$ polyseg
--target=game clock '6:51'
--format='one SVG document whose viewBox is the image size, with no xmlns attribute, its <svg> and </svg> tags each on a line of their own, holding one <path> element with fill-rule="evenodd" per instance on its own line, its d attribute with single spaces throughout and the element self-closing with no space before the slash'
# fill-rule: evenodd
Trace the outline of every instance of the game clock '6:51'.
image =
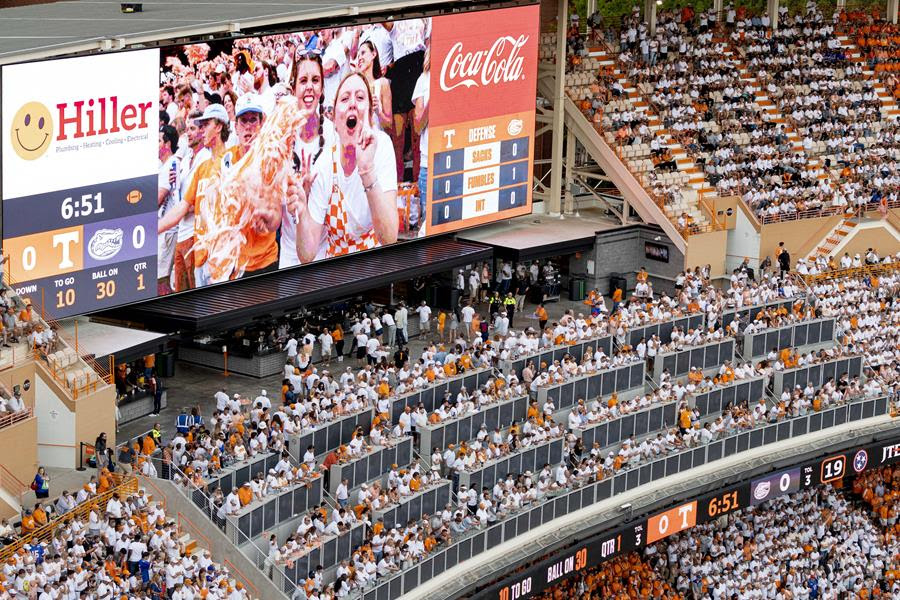
<svg viewBox="0 0 900 600">
<path fill-rule="evenodd" d="M 714 497 L 709 500 L 708 507 L 708 513 L 709 517 L 714 518 L 720 515 L 726 514 L 739 508 L 738 492 L 736 490 L 718 497 Z"/>
<path fill-rule="evenodd" d="M 102 193 L 98 192 L 94 194 L 82 194 L 80 198 L 66 197 L 61 204 L 61 217 L 66 220 L 73 218 L 85 217 L 94 214 L 102 214 L 104 212 Z"/>
</svg>

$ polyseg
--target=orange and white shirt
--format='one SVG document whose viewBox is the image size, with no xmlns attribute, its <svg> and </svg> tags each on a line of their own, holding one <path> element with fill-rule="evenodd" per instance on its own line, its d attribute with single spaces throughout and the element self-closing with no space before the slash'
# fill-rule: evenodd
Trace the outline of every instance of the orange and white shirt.
<svg viewBox="0 0 900 600">
<path fill-rule="evenodd" d="M 326 245 L 324 256 L 331 257 L 377 246 L 377 240 L 373 240 L 374 226 L 366 192 L 357 169 L 346 175 L 340 164 L 340 145 L 334 145 L 330 151 L 323 152 L 313 168 L 317 176 L 310 191 L 308 210 L 313 221 L 325 227 L 322 243 Z M 394 152 L 391 139 L 385 132 L 373 131 L 376 146 L 373 169 L 378 186 L 383 193 L 397 191 L 397 178 Z M 322 254 L 321 248 L 317 257 Z"/>
</svg>

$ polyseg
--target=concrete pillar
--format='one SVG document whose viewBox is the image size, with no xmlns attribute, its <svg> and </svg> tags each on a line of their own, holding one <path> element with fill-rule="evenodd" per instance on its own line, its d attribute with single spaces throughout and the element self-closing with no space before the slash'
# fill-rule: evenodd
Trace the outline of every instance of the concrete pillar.
<svg viewBox="0 0 900 600">
<path fill-rule="evenodd" d="M 887 20 L 894 24 L 898 24 L 898 7 L 900 7 L 900 0 L 887 0 Z"/>
<path fill-rule="evenodd" d="M 837 0 L 836 5 L 837 9 L 841 10 L 845 8 L 846 4 L 846 0 Z M 889 4 L 891 0 L 888 0 Z"/>
<path fill-rule="evenodd" d="M 716 13 L 717 21 L 720 24 L 724 22 L 723 15 L 724 4 L 724 0 L 714 0 L 713 6 Z"/>
<path fill-rule="evenodd" d="M 587 16 L 588 18 L 595 13 L 597 9 L 597 0 L 587 0 L 586 8 Z"/>
<path fill-rule="evenodd" d="M 779 8 L 780 4 L 779 0 L 767 0 L 767 13 L 769 17 L 770 21 L 770 26 L 773 31 L 778 29 Z"/>
<path fill-rule="evenodd" d="M 654 35 L 656 31 L 657 9 L 657 5 L 655 0 L 645 0 L 644 9 L 644 20 L 648 27 L 650 34 Z"/>
<path fill-rule="evenodd" d="M 575 156 L 576 140 L 574 132 L 571 128 L 566 128 L 565 189 L 565 199 L 564 210 L 565 214 L 571 214 L 575 212 L 574 207 L 574 198 L 572 194 L 573 178 L 572 173 L 575 162 Z"/>
<path fill-rule="evenodd" d="M 547 214 L 558 215 L 562 212 L 560 207 L 562 188 L 563 162 L 565 82 L 566 50 L 566 32 L 568 20 L 567 7 L 568 0 L 558 0 L 557 31 L 557 45 L 555 71 L 555 86 L 553 104 L 554 109 L 553 118 L 551 161 L 551 185 L 550 196 L 547 202 L 546 210 Z"/>
</svg>

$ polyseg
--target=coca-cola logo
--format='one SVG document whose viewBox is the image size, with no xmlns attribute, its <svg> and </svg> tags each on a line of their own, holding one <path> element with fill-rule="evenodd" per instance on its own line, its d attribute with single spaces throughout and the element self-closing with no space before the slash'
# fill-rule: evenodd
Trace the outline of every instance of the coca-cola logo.
<svg viewBox="0 0 900 600">
<path fill-rule="evenodd" d="M 524 79 L 524 57 L 519 53 L 530 37 L 523 34 L 516 37 L 506 35 L 498 38 L 489 49 L 472 52 L 464 52 L 462 42 L 458 42 L 453 45 L 444 60 L 440 74 L 440 88 L 446 92 L 462 86 L 468 88 L 514 81 Z"/>
</svg>

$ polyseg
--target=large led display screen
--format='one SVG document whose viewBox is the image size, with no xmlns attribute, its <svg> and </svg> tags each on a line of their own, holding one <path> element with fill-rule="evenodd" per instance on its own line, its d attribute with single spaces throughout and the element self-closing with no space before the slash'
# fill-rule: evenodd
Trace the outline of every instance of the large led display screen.
<svg viewBox="0 0 900 600">
<path fill-rule="evenodd" d="M 5 269 L 8 283 L 58 318 L 201 287 L 530 213 L 539 9 L 532 6 L 376 23 L 5 66 L 2 71 L 2 172 L 4 253 L 11 258 Z"/>
</svg>

